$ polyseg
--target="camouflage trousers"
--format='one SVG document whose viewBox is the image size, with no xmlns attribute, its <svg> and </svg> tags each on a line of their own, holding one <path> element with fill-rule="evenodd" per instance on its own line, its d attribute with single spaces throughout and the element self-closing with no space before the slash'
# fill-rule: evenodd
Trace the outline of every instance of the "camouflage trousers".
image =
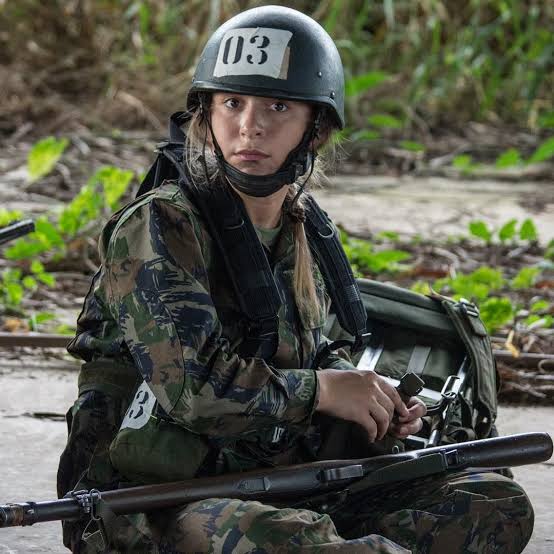
<svg viewBox="0 0 554 554">
<path fill-rule="evenodd" d="M 400 487 L 359 491 L 331 506 L 322 504 L 317 510 L 304 507 L 280 508 L 257 502 L 222 498 L 215 498 L 193 503 L 175 510 L 167 510 L 154 514 L 118 517 L 112 536 L 112 546 L 105 552 L 145 554 L 217 553 L 230 554 L 300 553 L 397 554 L 411 552 L 415 554 L 455 554 L 520 553 L 528 542 L 533 528 L 533 509 L 524 491 L 510 479 L 495 473 L 465 473 L 423 480 Z M 92 540 L 81 552 L 89 553 L 102 551 Z"/>
</svg>

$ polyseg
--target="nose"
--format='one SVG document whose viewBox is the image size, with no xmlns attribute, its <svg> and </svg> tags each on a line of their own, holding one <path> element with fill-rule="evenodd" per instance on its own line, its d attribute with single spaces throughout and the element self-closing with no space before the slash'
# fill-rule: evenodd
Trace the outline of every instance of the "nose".
<svg viewBox="0 0 554 554">
<path fill-rule="evenodd" d="M 241 115 L 240 128 L 241 135 L 245 138 L 259 137 L 264 135 L 265 127 L 262 114 L 260 109 L 255 102 L 249 102 L 244 105 Z"/>
</svg>

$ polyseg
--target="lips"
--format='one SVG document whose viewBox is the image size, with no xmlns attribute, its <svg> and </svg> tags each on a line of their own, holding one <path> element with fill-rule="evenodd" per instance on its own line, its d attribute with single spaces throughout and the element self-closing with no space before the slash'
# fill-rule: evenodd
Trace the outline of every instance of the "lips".
<svg viewBox="0 0 554 554">
<path fill-rule="evenodd" d="M 247 161 L 253 161 L 265 159 L 270 156 L 262 151 L 254 149 L 244 149 L 236 152 L 235 156 L 242 160 Z"/>
</svg>

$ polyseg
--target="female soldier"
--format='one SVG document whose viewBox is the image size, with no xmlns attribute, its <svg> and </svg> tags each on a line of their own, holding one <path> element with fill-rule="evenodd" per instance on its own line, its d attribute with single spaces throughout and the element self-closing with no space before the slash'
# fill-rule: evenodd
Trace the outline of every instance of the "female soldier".
<svg viewBox="0 0 554 554">
<path fill-rule="evenodd" d="M 246 11 L 227 22 L 210 38 L 198 66 L 187 101 L 187 134 L 181 180 L 167 182 L 143 195 L 115 215 L 104 230 L 101 241 L 102 266 L 91 287 L 70 351 L 87 361 L 81 374 L 79 407 L 83 408 L 92 390 L 99 405 L 118 388 L 134 386 L 132 399 L 108 455 L 116 474 L 106 471 L 107 453 L 97 446 L 85 480 L 107 488 L 115 478 L 128 483 L 152 483 L 312 460 L 321 455 L 326 438 L 322 415 L 350 422 L 366 431 L 368 445 L 388 433 L 401 438 L 418 431 L 426 408 L 414 398 L 405 405 L 394 388 L 373 372 L 358 371 L 344 358 L 330 352 L 312 369 L 329 305 L 324 276 L 311 256 L 304 227 L 305 209 L 299 196 L 313 170 L 317 151 L 333 128 L 342 128 L 344 84 L 340 57 L 331 39 L 317 23 L 299 12 L 281 7 L 265 7 Z M 279 508 L 252 501 L 214 498 L 154 514 L 120 517 L 109 525 L 111 548 L 118 552 L 429 552 L 521 552 L 532 530 L 532 510 L 523 491 L 511 481 L 496 474 L 462 475 L 446 480 L 432 480 L 376 498 L 372 492 L 360 493 L 331 516 L 305 507 Z M 272 278 L 279 295 L 278 318 L 270 318 L 269 327 L 253 332 L 243 312 L 253 303 L 246 297 Z M 74 551 L 95 551 L 96 532 L 84 543 L 73 544 Z M 229 242 L 223 235 L 246 227 L 256 229 Z M 247 283 L 249 292 L 241 297 L 238 282 Z M 265 261 L 247 255 L 258 247 Z M 239 223 L 226 217 L 238 208 Z"/>
</svg>

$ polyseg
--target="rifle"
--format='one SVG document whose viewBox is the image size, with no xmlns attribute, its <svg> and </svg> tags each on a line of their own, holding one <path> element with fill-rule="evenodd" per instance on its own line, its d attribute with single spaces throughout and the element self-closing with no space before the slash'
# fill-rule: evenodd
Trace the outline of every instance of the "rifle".
<svg viewBox="0 0 554 554">
<path fill-rule="evenodd" d="M 0 230 L 0 246 L 14 239 L 25 235 L 33 232 L 35 228 L 33 220 L 23 220 L 8 225 L 1 229 Z"/>
<path fill-rule="evenodd" d="M 60 500 L 0 505 L 0 527 L 25 526 L 40 522 L 59 520 L 76 520 L 86 516 L 98 520 L 101 503 L 116 515 L 153 511 L 185 504 L 209 498 L 220 497 L 265 501 L 273 503 L 295 503 L 338 490 L 348 493 L 348 487 L 357 483 L 365 488 L 378 487 L 466 469 L 488 469 L 537 463 L 549 460 L 553 451 L 552 438 L 546 433 L 528 433 L 473 441 L 354 460 L 332 460 L 231 474 L 162 484 L 133 487 L 101 492 L 95 489 L 72 492 Z"/>
</svg>

